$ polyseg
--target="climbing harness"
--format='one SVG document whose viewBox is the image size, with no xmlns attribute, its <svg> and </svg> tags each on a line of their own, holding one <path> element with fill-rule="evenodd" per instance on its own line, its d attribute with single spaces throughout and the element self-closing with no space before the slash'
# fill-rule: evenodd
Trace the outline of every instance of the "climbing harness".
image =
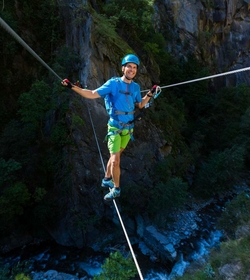
<svg viewBox="0 0 250 280">
<path fill-rule="evenodd" d="M 15 32 L 15 31 L 10 28 L 7 23 L 6 24 L 0 16 L 0 25 L 8 32 L 25 48 L 40 62 L 50 71 L 58 78 L 62 81 L 62 78 L 61 78 L 41 59 L 16 33 Z M 141 280 L 145 279 L 143 277 L 139 266 L 134 252 L 131 244 L 125 227 L 121 216 L 118 208 L 114 199 L 113 198 L 113 202 L 118 216 L 123 230 L 129 247 L 140 278 Z M 86 107 L 88 107 L 88 111 L 90 118 L 90 120 L 94 135 L 97 145 L 99 153 L 103 168 L 105 174 L 105 168 L 103 159 L 98 141 L 93 122 L 89 106 Z"/>
<path fill-rule="evenodd" d="M 128 134 L 130 135 L 131 140 L 134 140 L 133 131 L 135 121 L 139 120 L 141 119 L 144 112 L 141 109 L 139 114 L 135 116 L 133 120 L 126 123 L 121 122 L 119 119 L 119 115 L 128 115 L 135 114 L 136 110 L 128 111 L 128 112 L 116 110 L 114 106 L 120 95 L 120 94 L 124 94 L 128 96 L 133 96 L 132 92 L 120 90 L 122 89 L 120 88 L 121 82 L 121 78 L 119 77 L 114 77 L 109 80 L 115 85 L 114 95 L 110 94 L 106 95 L 104 99 L 106 110 L 110 117 L 108 124 L 112 127 L 116 127 L 117 129 L 116 130 L 112 130 L 107 133 L 104 140 L 107 141 L 109 136 L 114 135 L 120 134 L 121 135 L 124 130 L 128 130 Z M 149 102 L 144 106 L 145 109 L 150 107 L 153 103 L 153 100 L 157 98 L 160 94 L 161 92 L 161 88 L 160 86 L 156 86 L 155 91 L 152 96 L 154 98 L 151 98 Z M 127 61 L 128 59 L 130 62 L 131 58 L 129 54 L 127 58 L 126 56 L 123 60 Z M 134 83 L 133 80 L 130 86 L 134 87 Z M 131 57 L 135 60 L 134 56 Z"/>
<path fill-rule="evenodd" d="M 130 135 L 131 140 L 134 140 L 133 133 L 134 124 L 134 120 L 125 123 L 120 120 L 120 116 L 129 115 L 134 115 L 135 113 L 134 107 L 132 105 L 130 111 L 124 111 L 118 110 L 115 106 L 116 103 L 117 105 L 117 100 L 125 95 L 127 99 L 130 98 L 130 101 L 134 104 L 135 102 L 133 92 L 134 92 L 134 88 L 136 85 L 133 81 L 129 84 L 130 90 L 124 91 L 122 88 L 122 82 L 120 77 L 114 77 L 110 79 L 110 81 L 112 90 L 112 94 L 107 94 L 104 99 L 106 110 L 108 114 L 110 117 L 108 123 L 110 127 L 114 127 L 118 129 L 112 130 L 110 130 L 105 137 L 104 141 L 107 141 L 109 136 L 119 134 L 121 135 L 124 130 L 128 130 L 128 134 Z"/>
</svg>

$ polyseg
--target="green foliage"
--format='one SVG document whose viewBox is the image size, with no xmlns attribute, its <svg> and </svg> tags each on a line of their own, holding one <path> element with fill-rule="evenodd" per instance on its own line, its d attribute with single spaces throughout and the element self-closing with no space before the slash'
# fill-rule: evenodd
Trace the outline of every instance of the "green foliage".
<svg viewBox="0 0 250 280">
<path fill-rule="evenodd" d="M 101 44 L 110 51 L 105 54 L 110 57 L 109 58 L 111 62 L 114 65 L 119 66 L 119 71 L 120 69 L 120 65 L 117 65 L 117 61 L 120 61 L 122 56 L 124 56 L 124 54 L 134 52 L 131 48 L 117 33 L 113 24 L 112 20 L 107 19 L 107 17 L 103 15 L 95 13 L 94 12 L 93 16 L 95 24 L 94 32 L 95 36 L 98 40 L 99 44 Z"/>
<path fill-rule="evenodd" d="M 218 270 L 225 264 L 231 264 L 240 263 L 242 268 L 240 273 L 235 279 L 244 280 L 249 271 L 250 237 L 249 233 L 250 217 L 249 219 L 250 205 L 250 199 L 249 190 L 246 190 L 237 195 L 234 199 L 227 203 L 220 219 L 217 225 L 218 228 L 224 230 L 224 235 L 230 238 L 221 243 L 219 248 L 214 248 L 211 252 L 207 264 L 199 266 L 196 269 L 186 273 L 181 279 L 203 280 L 204 279 L 222 279 Z M 238 228 L 243 228 L 243 233 L 239 239 L 235 239 L 235 234 Z"/>
<path fill-rule="evenodd" d="M 60 19 L 58 7 L 57 3 L 55 1 L 47 0 L 46 1 L 36 0 L 32 1 L 32 3 L 27 0 L 20 0 L 19 3 L 19 8 L 22 12 L 21 24 L 25 26 L 29 26 L 30 32 L 36 36 L 36 40 L 40 42 L 40 50 L 43 50 L 43 53 L 38 53 L 45 61 L 49 61 L 51 57 L 52 53 L 56 47 L 56 43 L 62 39 L 62 33 L 60 29 Z M 48 51 L 46 54 L 46 50 Z M 39 9 L 36 8 L 39 7 Z"/>
<path fill-rule="evenodd" d="M 93 278 L 95 280 L 104 280 L 108 279 L 117 280 L 123 280 L 130 279 L 136 275 L 137 271 L 133 261 L 131 257 L 127 257 L 127 258 L 123 257 L 121 253 L 118 251 L 114 253 L 110 253 L 109 257 L 102 266 L 102 272 L 98 275 Z"/>
<path fill-rule="evenodd" d="M 75 114 L 72 114 L 72 129 L 75 129 L 84 125 L 85 123 L 83 119 L 79 116 Z"/>
<path fill-rule="evenodd" d="M 76 54 L 72 49 L 67 46 L 64 45 L 60 47 L 60 48 L 53 64 L 53 69 L 59 76 L 64 77 L 65 77 L 65 75 L 73 82 L 77 79 L 73 77 L 72 69 L 75 69 L 75 66 L 79 64 L 81 60 L 80 59 L 79 55 Z M 65 92 L 60 84 L 57 83 L 57 87 L 55 86 L 56 91 L 57 95 L 58 93 L 63 94 L 63 90 Z"/>
<path fill-rule="evenodd" d="M 0 12 L 1 16 L 6 23 L 44 60 L 48 63 L 53 59 L 58 43 L 62 37 L 62 33 L 60 29 L 60 21 L 57 2 L 48 0 L 45 1 L 37 0 L 31 2 L 24 0 L 20 0 L 16 6 L 12 2 L 5 1 Z M 24 51 L 22 46 L 5 30 L 2 29 L 0 35 L 0 53 L 2 58 L 0 72 L 0 80 L 2 92 L 0 99 L 0 132 L 4 129 L 5 124 L 9 122 L 15 115 L 17 107 L 16 101 L 21 92 L 26 91 L 37 76 L 41 76 L 41 72 L 48 71 L 36 61 L 29 53 Z"/>
<path fill-rule="evenodd" d="M 172 177 L 166 182 L 168 183 L 162 183 L 162 182 L 157 185 L 151 190 L 151 194 L 149 195 L 150 199 L 148 203 L 148 207 L 147 212 L 149 215 L 153 217 L 160 213 L 161 216 L 168 215 L 166 214 L 175 208 L 183 207 L 182 206 L 185 202 L 187 198 L 187 190 L 188 188 L 187 183 L 183 182 L 181 178 L 176 177 Z"/>
<path fill-rule="evenodd" d="M 15 280 L 30 280 L 31 278 L 30 277 L 25 275 L 26 274 L 20 273 L 22 274 L 19 274 L 15 276 Z"/>
<path fill-rule="evenodd" d="M 183 274 L 185 275 L 181 277 L 177 277 L 176 280 L 207 280 L 214 279 L 215 275 L 215 271 L 214 273 L 213 269 L 210 264 L 208 264 L 206 265 L 198 271 L 191 273 Z"/>
<path fill-rule="evenodd" d="M 241 280 L 246 279 L 249 269 L 249 264 L 250 242 L 250 236 L 248 235 L 244 237 L 236 240 L 230 240 L 221 243 L 219 250 L 215 250 L 212 252 L 212 256 L 210 260 L 211 265 L 214 269 L 215 273 L 215 277 L 219 275 L 219 268 L 224 265 L 227 264 L 231 264 L 240 263 L 242 268 L 241 269 L 240 273 L 238 273 L 238 278 L 235 278 Z"/>
<path fill-rule="evenodd" d="M 237 275 L 233 275 L 234 279 L 241 280 L 248 279 L 246 278 L 249 273 L 250 236 L 248 235 L 238 240 L 230 240 L 221 243 L 220 248 L 212 250 L 212 251 L 206 264 L 202 264 L 191 270 L 186 272 L 182 277 L 176 279 L 187 280 L 198 280 L 223 279 L 225 278 L 221 275 L 220 268 L 227 264 L 240 264 L 241 269 Z"/>
<path fill-rule="evenodd" d="M 153 13 L 153 1 L 144 0 L 140 0 L 134 1 L 132 0 L 126 1 L 126 6 L 122 0 L 111 0 L 105 5 L 104 10 L 105 13 L 112 21 L 121 34 L 132 36 L 133 37 L 129 39 L 135 38 L 138 40 L 141 36 L 147 32 L 152 29 L 152 25 L 151 21 Z M 125 32 L 125 31 L 129 30 L 129 33 Z"/>
<path fill-rule="evenodd" d="M 32 86 L 30 92 L 21 94 L 19 100 L 19 104 L 20 108 L 18 112 L 20 116 L 21 121 L 25 124 L 25 127 L 28 131 L 41 132 L 42 134 L 38 136 L 43 138 L 43 130 L 46 119 L 46 112 L 55 109 L 55 103 L 52 102 L 54 101 L 51 97 L 51 91 L 49 85 L 42 81 L 36 81 Z"/>
<path fill-rule="evenodd" d="M 2 235 L 3 231 L 11 225 L 11 222 L 15 221 L 16 217 L 22 215 L 26 206 L 30 200 L 30 195 L 29 191 L 27 187 L 24 183 L 17 181 L 17 171 L 21 169 L 21 164 L 12 159 L 5 161 L 4 159 L 0 159 L 0 222 L 1 220 L 0 227 L 0 231 Z"/>
<path fill-rule="evenodd" d="M 162 130 L 162 134 L 167 143 L 173 147 L 173 154 L 179 153 L 181 149 L 185 149 L 185 145 L 183 137 L 181 132 L 183 127 L 186 126 L 186 122 L 184 112 L 183 104 L 182 100 L 178 99 L 174 99 L 174 100 L 170 102 L 165 98 L 164 93 L 166 92 L 162 91 L 160 98 L 160 101 L 156 100 L 155 104 L 155 108 L 154 108 L 148 113 L 148 117 L 156 126 Z"/>
<path fill-rule="evenodd" d="M 20 163 L 12 159 L 10 159 L 7 161 L 6 161 L 2 158 L 0 158 L 0 187 L 3 187 L 3 184 L 7 182 L 8 183 L 12 183 L 16 178 L 15 171 L 20 170 L 22 166 L 21 165 Z"/>
<path fill-rule="evenodd" d="M 176 280 L 208 280 L 215 279 L 215 273 L 211 265 L 209 263 L 205 265 L 197 271 L 190 273 L 185 274 L 181 277 L 177 277 Z"/>
<path fill-rule="evenodd" d="M 37 187 L 34 192 L 33 197 L 34 201 L 37 202 L 41 202 L 43 199 L 47 192 L 44 188 L 41 188 Z"/>
<path fill-rule="evenodd" d="M 203 155 L 208 154 L 213 150 L 223 151 L 226 148 L 230 148 L 236 144 L 244 147 L 248 140 L 246 136 L 247 132 L 244 129 L 246 124 L 241 123 L 246 119 L 242 117 L 245 115 L 250 104 L 249 95 L 249 88 L 244 85 L 240 85 L 234 88 L 230 87 L 221 89 L 219 93 L 215 95 L 206 92 L 202 94 L 197 90 L 195 90 L 195 94 L 199 94 L 192 100 L 192 94 L 188 94 L 185 98 L 185 103 L 190 113 L 187 118 L 187 122 L 189 125 L 185 131 L 184 137 L 191 138 L 191 141 L 199 135 L 202 137 L 199 141 L 202 145 L 200 147 L 200 151 L 202 151 Z"/>
<path fill-rule="evenodd" d="M 31 277 L 29 276 L 30 270 L 30 263 L 26 261 L 22 262 L 18 262 L 13 265 L 14 264 L 4 263 L 0 258 L 0 279 L 3 280 L 31 280 Z"/>
<path fill-rule="evenodd" d="M 66 124 L 65 115 L 68 111 L 68 96 L 63 93 L 59 96 L 54 88 L 44 81 L 36 81 L 31 87 L 30 91 L 21 94 L 18 102 L 19 108 L 17 116 L 7 124 L 0 138 L 0 155 L 4 158 L 14 159 L 5 162 L 1 161 L 4 176 L 1 176 L 1 180 L 6 181 L 2 189 L 1 204 L 2 213 L 0 217 L 2 222 L 0 226 L 1 233 L 8 233 L 8 230 L 12 230 L 16 223 L 20 222 L 24 226 L 37 229 L 43 225 L 51 223 L 57 219 L 56 200 L 52 194 L 54 185 L 54 176 L 58 173 L 61 168 L 64 168 L 65 182 L 67 175 L 67 169 L 64 159 L 64 155 L 62 147 L 71 143 L 68 136 L 69 132 Z"/>
<path fill-rule="evenodd" d="M 30 194 L 27 188 L 23 183 L 17 182 L 2 191 L 2 195 L 0 197 L 0 214 L 1 220 L 8 221 L 13 219 L 15 215 L 22 215 L 24 211 L 24 208 L 28 203 L 30 199 Z"/>
<path fill-rule="evenodd" d="M 220 146 L 224 147 L 227 145 L 231 145 L 232 141 L 238 143 L 239 136 L 245 132 L 241 129 L 240 125 L 242 117 L 246 112 L 250 105 L 249 89 L 250 88 L 243 84 L 233 88 L 224 88 L 219 94 L 215 101 L 215 104 L 213 110 L 213 115 L 210 121 L 212 122 L 213 126 L 213 130 L 211 133 L 219 129 L 223 132 L 222 135 L 216 137 Z M 221 145 L 224 143 L 224 146 Z"/>
<path fill-rule="evenodd" d="M 232 190 L 234 186 L 242 181 L 241 177 L 244 164 L 244 156 L 245 150 L 240 146 L 234 146 L 230 149 L 226 149 L 221 152 L 212 152 L 207 161 L 200 168 L 196 177 L 194 190 L 197 196 L 197 194 L 202 196 L 209 197 L 222 192 Z"/>
<path fill-rule="evenodd" d="M 249 215 L 250 211 L 250 196 L 249 191 L 244 191 L 238 195 L 231 201 L 227 203 L 226 202 L 225 208 L 218 222 L 218 226 L 219 228 L 224 230 L 226 235 L 230 237 L 231 238 L 235 238 L 235 233 L 238 227 L 243 225 L 247 225 L 250 224 L 250 219 Z"/>
<path fill-rule="evenodd" d="M 9 66 L 12 64 L 13 58 L 18 50 L 18 43 L 5 31 L 1 27 L 0 38 L 0 54 L 1 58 L 0 77 L 1 88 L 0 103 L 0 132 L 1 132 L 5 124 L 13 114 L 15 110 L 15 101 L 12 96 L 16 94 L 14 91 L 10 97 L 9 86 L 15 84 L 16 75 L 16 71 Z M 12 16 L 10 12 L 4 11 L 0 13 L 1 17 L 11 28 L 16 29 L 16 23 Z M 12 100 L 12 102 L 9 101 Z"/>
<path fill-rule="evenodd" d="M 69 132 L 64 120 L 60 120 L 59 122 L 55 124 L 51 133 L 51 141 L 52 143 L 57 145 L 58 146 L 64 147 L 66 145 L 71 143 L 72 142 L 68 136 Z"/>
</svg>

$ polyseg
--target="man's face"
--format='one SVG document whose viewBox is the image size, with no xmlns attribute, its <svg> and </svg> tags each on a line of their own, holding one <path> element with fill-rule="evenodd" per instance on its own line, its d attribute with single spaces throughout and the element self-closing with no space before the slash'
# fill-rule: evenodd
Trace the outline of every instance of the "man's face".
<svg viewBox="0 0 250 280">
<path fill-rule="evenodd" d="M 135 76 L 137 72 L 137 65 L 133 63 L 127 63 L 126 65 L 122 67 L 122 71 L 126 78 L 129 79 L 133 79 Z"/>
</svg>

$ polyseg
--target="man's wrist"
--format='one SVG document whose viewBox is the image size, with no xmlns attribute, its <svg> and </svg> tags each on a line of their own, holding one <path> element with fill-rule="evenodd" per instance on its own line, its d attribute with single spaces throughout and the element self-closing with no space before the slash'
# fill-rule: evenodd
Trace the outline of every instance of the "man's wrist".
<svg viewBox="0 0 250 280">
<path fill-rule="evenodd" d="M 152 93 L 151 96 L 148 92 L 147 95 L 147 96 L 151 98 L 152 97 L 153 97 Z"/>
</svg>

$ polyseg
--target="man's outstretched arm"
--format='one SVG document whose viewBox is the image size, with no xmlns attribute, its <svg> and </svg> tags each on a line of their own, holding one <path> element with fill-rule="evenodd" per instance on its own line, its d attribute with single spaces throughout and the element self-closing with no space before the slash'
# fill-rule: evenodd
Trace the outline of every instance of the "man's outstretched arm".
<svg viewBox="0 0 250 280">
<path fill-rule="evenodd" d="M 81 88 L 71 83 L 68 79 L 65 79 L 60 83 L 64 86 L 69 88 L 80 95 L 85 98 L 92 99 L 100 98 L 101 97 L 96 90 L 91 91 L 93 90 L 85 89 Z"/>
</svg>

